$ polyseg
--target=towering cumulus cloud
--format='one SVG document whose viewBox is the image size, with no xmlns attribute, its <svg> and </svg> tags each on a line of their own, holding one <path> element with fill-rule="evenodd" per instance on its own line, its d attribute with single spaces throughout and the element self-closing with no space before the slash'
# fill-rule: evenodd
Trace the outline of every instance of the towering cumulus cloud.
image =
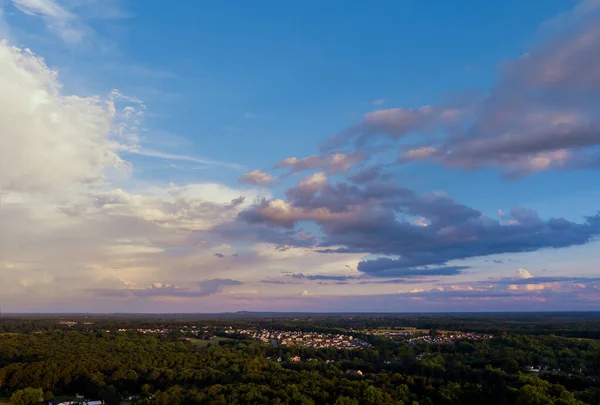
<svg viewBox="0 0 600 405">
<path fill-rule="evenodd" d="M 42 59 L 29 51 L 10 46 L 5 42 L 1 42 L 0 47 L 0 121 L 1 130 L 0 145 L 1 176 L 5 190 L 23 192 L 52 192 L 74 185 L 90 186 L 103 179 L 105 168 L 126 168 L 126 164 L 117 153 L 126 146 L 113 136 L 113 127 L 117 114 L 114 98 L 102 99 L 94 97 L 62 96 L 56 72 L 48 68 Z"/>
<path fill-rule="evenodd" d="M 22 309 L 34 308 L 46 299 L 60 306 L 61 295 L 69 300 L 86 300 L 93 308 L 95 296 L 147 297 L 142 287 L 174 279 L 180 286 L 177 295 L 199 297 L 220 292 L 224 286 L 240 285 L 236 280 L 210 278 L 202 267 L 191 277 L 180 277 L 174 269 L 180 266 L 179 261 L 190 257 L 167 254 L 169 248 L 193 249 L 196 259 L 203 257 L 207 266 L 212 266 L 213 244 L 207 239 L 201 249 L 197 241 L 187 241 L 190 232 L 210 229 L 223 222 L 230 221 L 253 200 L 265 195 L 251 190 L 236 190 L 220 184 L 205 183 L 146 188 L 137 186 L 131 175 L 131 164 L 122 157 L 123 153 L 137 148 L 145 106 L 138 100 L 113 90 L 105 98 L 64 95 L 58 73 L 47 66 L 42 58 L 29 51 L 0 42 L 0 176 L 2 196 L 0 215 L 0 265 L 2 280 L 1 292 L 8 302 Z M 134 190 L 117 188 L 112 184 L 116 182 Z M 129 290 L 136 294 L 121 294 Z"/>
</svg>

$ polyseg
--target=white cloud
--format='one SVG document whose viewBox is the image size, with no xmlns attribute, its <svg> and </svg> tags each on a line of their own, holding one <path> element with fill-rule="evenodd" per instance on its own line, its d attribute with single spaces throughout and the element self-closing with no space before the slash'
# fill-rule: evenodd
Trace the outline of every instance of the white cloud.
<svg viewBox="0 0 600 405">
<path fill-rule="evenodd" d="M 520 279 L 526 279 L 533 278 L 533 275 L 527 270 L 522 268 L 518 268 L 516 272 L 516 277 Z"/>
<path fill-rule="evenodd" d="M 42 59 L 28 50 L 9 46 L 5 41 L 0 43 L 0 157 L 0 173 L 4 189 L 8 191 L 31 192 L 46 192 L 50 190 L 62 190 L 75 184 L 90 185 L 103 179 L 105 168 L 126 168 L 127 164 L 119 157 L 118 152 L 125 147 L 112 137 L 112 127 L 118 113 L 111 97 L 104 100 L 97 97 L 83 97 L 61 94 L 61 87 L 56 72 L 48 68 Z"/>
<path fill-rule="evenodd" d="M 215 160 L 206 159 L 190 156 L 170 153 L 166 153 L 149 149 L 143 148 L 137 148 L 129 152 L 131 152 L 138 155 L 157 158 L 161 159 L 187 161 L 202 164 L 220 166 L 238 170 L 242 170 L 244 167 L 240 164 Z"/>
<path fill-rule="evenodd" d="M 0 292 L 3 296 L 3 305 L 14 310 L 50 305 L 68 297 L 72 309 L 100 288 L 115 299 L 137 299 L 130 294 L 124 298 L 125 286 L 140 288 L 162 279 L 172 284 L 188 286 L 227 272 L 224 261 L 215 257 L 209 234 L 193 239 L 194 231 L 205 231 L 224 221 L 230 221 L 256 198 L 271 196 L 263 190 L 233 188 L 214 183 L 140 187 L 134 178 L 119 179 L 120 188 L 113 187 L 115 171 L 131 175 L 130 164 L 121 155 L 140 147 L 139 133 L 142 129 L 145 107 L 141 101 L 114 91 L 104 98 L 63 94 L 57 72 L 47 67 L 43 59 L 26 49 L 20 49 L 0 42 L 0 174 L 3 202 L 0 213 Z M 168 248 L 188 249 L 191 253 L 169 253 Z M 101 286 L 119 278 L 118 286 Z"/>
<path fill-rule="evenodd" d="M 39 17 L 43 19 L 48 29 L 60 37 L 65 43 L 73 45 L 82 42 L 85 37 L 91 34 L 91 29 L 82 22 L 80 18 L 61 5 L 59 2 L 51 0 L 11 0 L 13 5 L 20 11 L 30 16 Z"/>
<path fill-rule="evenodd" d="M 50 0 L 12 0 L 13 4 L 21 11 L 29 15 L 39 15 L 51 17 L 56 18 L 66 18 L 70 17 L 70 13 L 56 3 Z"/>
</svg>

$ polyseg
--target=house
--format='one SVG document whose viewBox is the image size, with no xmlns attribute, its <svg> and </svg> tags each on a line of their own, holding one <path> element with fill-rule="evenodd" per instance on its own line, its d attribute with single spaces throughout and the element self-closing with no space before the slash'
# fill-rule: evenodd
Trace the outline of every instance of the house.
<svg viewBox="0 0 600 405">
<path fill-rule="evenodd" d="M 291 358 L 291 361 L 294 362 L 300 362 L 301 360 L 302 359 L 298 356 L 295 356 Z"/>
<path fill-rule="evenodd" d="M 358 370 L 350 369 L 346 371 L 346 374 L 351 375 L 357 376 L 361 376 L 363 375 L 362 371 Z"/>
<path fill-rule="evenodd" d="M 86 397 L 82 394 L 77 393 L 76 395 L 76 399 L 81 400 L 82 400 Z"/>
</svg>

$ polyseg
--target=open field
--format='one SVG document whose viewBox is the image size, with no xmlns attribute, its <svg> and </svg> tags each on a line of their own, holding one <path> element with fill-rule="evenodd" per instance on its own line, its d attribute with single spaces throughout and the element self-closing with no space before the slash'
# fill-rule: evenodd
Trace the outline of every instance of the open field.
<svg viewBox="0 0 600 405">
<path fill-rule="evenodd" d="M 191 338 L 190 340 L 191 344 L 198 347 L 206 347 L 210 345 L 217 345 L 221 342 L 223 342 L 234 341 L 235 339 L 228 338 L 224 337 L 217 337 L 207 340 L 208 339 L 203 339 Z"/>
</svg>

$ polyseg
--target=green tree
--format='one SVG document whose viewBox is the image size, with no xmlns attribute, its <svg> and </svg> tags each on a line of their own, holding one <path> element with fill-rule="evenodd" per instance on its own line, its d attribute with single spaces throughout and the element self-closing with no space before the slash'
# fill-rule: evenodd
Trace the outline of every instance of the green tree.
<svg viewBox="0 0 600 405">
<path fill-rule="evenodd" d="M 44 394 L 43 399 L 45 402 L 53 400 L 55 397 L 53 393 L 49 391 L 48 391 Z"/>
<path fill-rule="evenodd" d="M 115 387 L 111 385 L 101 392 L 101 396 L 104 401 L 107 405 L 120 405 L 121 399 L 121 395 L 116 391 Z"/>
<path fill-rule="evenodd" d="M 365 391 L 364 393 L 364 397 L 363 402 L 367 405 L 375 405 L 384 403 L 384 397 L 383 392 L 379 389 L 373 386 L 369 386 Z"/>
<path fill-rule="evenodd" d="M 549 397 L 542 391 L 538 387 L 530 385 L 524 385 L 520 390 L 520 395 L 517 401 L 517 405 L 544 405 L 553 404 L 553 400 Z"/>
<path fill-rule="evenodd" d="M 152 404 L 155 405 L 169 405 L 170 403 L 170 398 L 168 393 L 159 391 L 153 396 L 152 400 Z"/>
<path fill-rule="evenodd" d="M 335 405 L 359 405 L 359 404 L 358 400 L 350 398 L 345 396 L 340 396 L 342 397 L 338 397 L 338 398 L 334 404 Z"/>
<path fill-rule="evenodd" d="M 31 405 L 36 404 L 44 400 L 44 393 L 42 389 L 28 388 L 24 388 L 26 389 L 15 391 L 10 399 L 12 405 Z"/>
</svg>

